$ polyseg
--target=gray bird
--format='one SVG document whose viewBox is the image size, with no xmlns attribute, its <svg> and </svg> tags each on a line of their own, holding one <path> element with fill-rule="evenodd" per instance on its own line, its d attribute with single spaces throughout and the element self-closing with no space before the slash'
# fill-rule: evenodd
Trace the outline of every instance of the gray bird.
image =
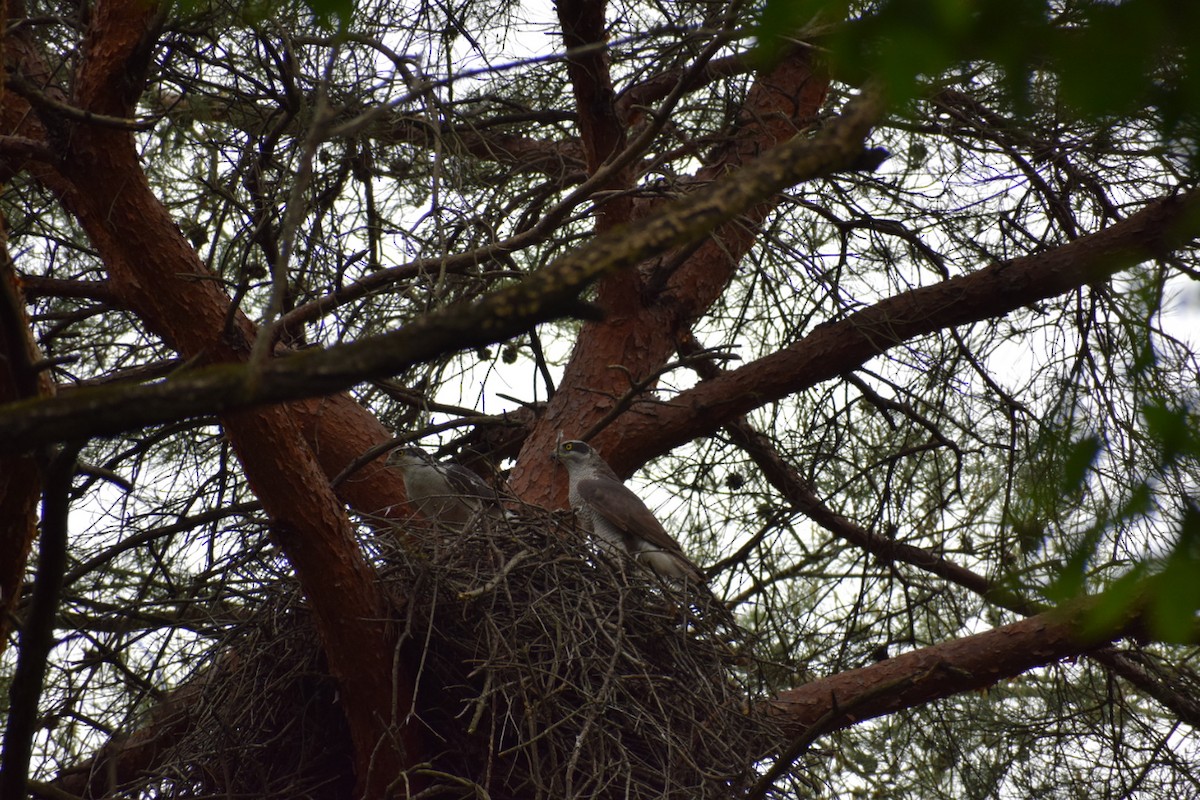
<svg viewBox="0 0 1200 800">
<path fill-rule="evenodd" d="M 569 480 L 569 502 L 584 525 L 589 528 L 606 548 L 627 553 L 660 575 L 703 583 L 703 573 L 685 556 L 679 543 L 668 533 L 638 496 L 626 486 L 593 448 L 583 441 L 567 441 L 559 444 L 553 457 L 567 468 Z"/>
<path fill-rule="evenodd" d="M 471 520 L 484 516 L 500 516 L 503 512 L 498 493 L 471 470 L 451 462 L 438 462 L 420 448 L 411 446 L 393 450 L 385 463 L 402 471 L 408 501 L 422 516 L 432 521 L 448 524 L 461 529 Z"/>
</svg>

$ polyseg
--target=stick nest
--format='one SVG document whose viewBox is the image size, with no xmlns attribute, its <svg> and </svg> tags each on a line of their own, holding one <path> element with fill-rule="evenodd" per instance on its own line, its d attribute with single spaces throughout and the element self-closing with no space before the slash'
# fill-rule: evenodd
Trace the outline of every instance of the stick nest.
<svg viewBox="0 0 1200 800">
<path fill-rule="evenodd" d="M 418 678 L 413 713 L 420 722 L 431 760 L 396 781 L 430 787 L 428 796 L 511 798 L 727 798 L 741 794 L 756 778 L 755 766 L 782 737 L 757 709 L 749 642 L 724 606 L 703 587 L 674 584 L 660 579 L 633 562 L 596 553 L 566 515 L 529 510 L 518 519 L 478 520 L 463 531 L 408 526 L 396 532 L 420 540 L 420 547 L 381 544 L 381 575 L 394 602 L 402 639 L 397 664 Z M 221 650 L 225 655 L 194 682 L 185 732 L 139 786 L 148 795 L 184 797 L 229 793 L 259 797 L 350 797 L 353 781 L 348 735 L 337 705 L 336 687 L 325 671 L 319 645 L 295 586 L 280 582 L 250 622 L 240 626 Z"/>
</svg>

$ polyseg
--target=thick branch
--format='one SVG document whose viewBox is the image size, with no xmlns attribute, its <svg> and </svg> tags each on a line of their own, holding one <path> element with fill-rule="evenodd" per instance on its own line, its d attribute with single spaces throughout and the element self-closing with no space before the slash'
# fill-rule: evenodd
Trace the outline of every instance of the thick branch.
<svg viewBox="0 0 1200 800">
<path fill-rule="evenodd" d="M 81 57 L 74 84 L 74 102 L 82 112 L 124 119 L 131 116 L 141 91 L 158 21 L 159 4 L 154 2 L 117 2 L 96 2 L 81 52 Z M 86 117 L 81 121 L 90 128 L 93 123 Z M 123 126 L 113 126 L 117 131 Z"/>
<path fill-rule="evenodd" d="M 306 428 L 291 408 L 274 408 L 223 414 L 221 421 L 252 487 L 273 522 L 271 532 L 295 570 L 306 595 L 333 674 L 340 686 L 342 704 L 354 742 L 360 792 L 383 797 L 385 786 L 422 758 L 416 725 L 403 722 L 414 693 L 407 672 L 393 668 L 395 633 L 388 625 L 384 598 L 354 536 L 354 529 L 306 437 Z M 77 218 L 109 272 L 109 285 L 122 306 L 136 312 L 145 324 L 185 357 L 198 363 L 243 360 L 255 335 L 249 320 L 231 313 L 229 301 L 150 188 L 131 134 L 116 128 L 77 124 L 72 132 L 70 158 L 64 161 L 61 173 L 75 191 L 63 197 L 64 206 Z M 140 69 L 148 57 L 157 21 L 154 7 L 136 0 L 101 0 L 92 14 L 75 83 L 77 105 L 103 114 L 121 114 L 133 104 L 140 89 Z M 112 387 L 101 388 L 111 398 L 122 393 Z"/>
<path fill-rule="evenodd" d="M 626 415 L 604 435 L 625 443 L 613 456 L 613 467 L 619 471 L 631 469 L 695 437 L 707 435 L 737 416 L 851 370 L 903 342 L 947 328 L 1000 316 L 1033 303 L 1109 279 L 1116 273 L 1186 245 L 1200 233 L 1200 192 L 1195 191 L 1153 202 L 1135 214 L 1100 231 L 1048 251 L 991 265 L 974 273 L 892 296 L 837 322 L 821 325 L 795 344 L 688 390 L 662 405 L 638 415 Z"/>
<path fill-rule="evenodd" d="M 1080 623 L 1092 605 L 1084 601 L 1068 611 L 1056 610 L 982 633 L 895 656 L 874 665 L 837 674 L 779 694 L 770 703 L 771 710 L 780 716 L 792 735 L 799 735 L 820 721 L 825 733 L 854 725 L 858 722 L 989 686 L 1023 672 L 1090 651 L 1137 629 L 1139 619 L 1131 619 L 1102 639 L 1084 639 L 1079 635 Z"/>
<path fill-rule="evenodd" d="M 10 699 L 8 722 L 3 738 L 3 768 L 0 772 L 0 797 L 24 797 L 34 737 L 38 727 L 38 708 L 51 651 L 57 641 L 54 628 L 68 557 L 68 523 L 71 483 L 76 471 L 77 457 L 83 442 L 74 442 L 55 454 L 48 453 L 38 562 L 30 607 L 21 630 L 17 663 L 9 689 Z"/>
<path fill-rule="evenodd" d="M 1030 601 L 977 573 L 925 549 L 908 544 L 866 529 L 828 507 L 788 464 L 771 447 L 767 437 L 757 431 L 742 417 L 731 422 L 725 429 L 732 441 L 750 455 L 765 477 L 787 500 L 792 507 L 838 537 L 872 555 L 885 564 L 896 562 L 906 563 L 961 586 L 1007 609 L 1023 615 L 1031 615 L 1046 610 L 1044 606 Z"/>
<path fill-rule="evenodd" d="M 589 172 L 595 172 L 607 158 L 624 148 L 625 130 L 623 122 L 618 119 L 607 51 L 604 47 L 590 47 L 606 40 L 605 19 L 606 3 L 602 0 L 559 0 L 557 9 L 567 53 L 567 69 L 575 99 L 579 127 Z M 622 188 L 618 179 L 610 188 Z"/>
<path fill-rule="evenodd" d="M 116 300 L 106 281 L 49 278 L 36 275 L 23 275 L 20 280 L 25 298 L 34 299 L 43 297 L 74 298 L 85 298 L 111 304 Z"/>
<path fill-rule="evenodd" d="M 596 175 L 616 155 L 627 149 L 626 124 L 618 118 L 607 47 L 602 46 L 606 39 L 605 20 L 606 0 L 559 0 L 556 5 L 568 54 L 567 71 L 574 95 L 580 135 L 589 174 Z M 615 169 L 609 164 L 609 176 L 597 189 L 612 193 L 595 207 L 595 233 L 602 234 L 628 222 L 631 217 L 632 201 L 627 191 L 633 184 L 632 162 Z M 597 304 L 604 309 L 627 307 L 636 302 L 640 280 L 636 272 L 629 271 L 601 281 L 597 291 Z"/>
<path fill-rule="evenodd" d="M 699 73 L 689 78 L 689 73 L 682 69 L 670 69 L 656 74 L 623 90 L 617 99 L 616 106 L 618 117 L 628 123 L 641 111 L 667 96 L 682 80 L 686 81 L 685 90 L 690 92 L 724 78 L 747 73 L 752 70 L 749 60 L 740 54 L 714 59 L 706 64 Z"/>
<path fill-rule="evenodd" d="M 532 454 L 550 452 L 560 432 L 576 437 L 604 417 L 629 387 L 628 380 L 639 381 L 654 375 L 675 350 L 680 332 L 699 318 L 724 292 L 742 258 L 756 240 L 762 223 L 779 198 L 766 194 L 734 218 L 715 228 L 708 238 L 689 241 L 655 259 L 647 259 L 639 265 L 640 280 L 622 282 L 619 275 L 601 284 L 598 299 L 608 318 L 582 328 L 559 388 L 541 421 L 527 441 L 524 449 Z M 798 132 L 812 123 L 823 103 L 829 79 L 810 51 L 799 50 L 754 81 L 732 135 L 690 183 L 690 191 L 704 191 L 701 186 L 775 158 L 781 142 L 794 142 Z M 521 458 L 509 483 L 526 500 L 550 507 L 565 503 L 565 483 L 551 480 L 538 466 L 545 459 Z M 636 208 L 635 217 L 654 213 L 661 200 Z M 601 437 L 597 443 L 609 456 L 619 443 Z M 690 77 L 680 76 L 680 88 L 702 74 L 694 68 Z M 623 294 L 632 286 L 638 288 L 631 298 Z"/>
<path fill-rule="evenodd" d="M 273 360 L 257 374 L 242 364 L 226 364 L 193 370 L 162 383 L 131 387 L 105 387 L 81 390 L 61 399 L 0 407 L 0 452 L 25 449 L 35 444 L 88 435 L 110 434 L 179 418 L 337 392 L 363 380 L 393 374 L 417 363 L 455 350 L 489 344 L 524 333 L 535 324 L 561 317 L 580 308 L 576 296 L 596 278 L 636 264 L 648 257 L 701 238 L 718 225 L 793 183 L 853 167 L 862 152 L 862 140 L 882 109 L 877 101 L 864 99 L 811 139 L 796 138 L 702 191 L 680 200 L 642 223 L 601 236 L 513 286 L 500 290 L 465 308 L 456 306 L 437 311 L 391 334 L 317 351 L 308 351 Z"/>
<path fill-rule="evenodd" d="M 34 454 L 0 455 L 0 653 L 6 648 L 14 608 L 19 599 L 27 561 L 37 530 L 37 506 L 42 486 L 42 471 Z M 0 219 L 0 402 L 50 395 L 54 389 L 46 371 L 38 371 L 35 364 L 40 359 L 26 313 L 19 280 L 7 246 L 6 231 Z"/>
</svg>

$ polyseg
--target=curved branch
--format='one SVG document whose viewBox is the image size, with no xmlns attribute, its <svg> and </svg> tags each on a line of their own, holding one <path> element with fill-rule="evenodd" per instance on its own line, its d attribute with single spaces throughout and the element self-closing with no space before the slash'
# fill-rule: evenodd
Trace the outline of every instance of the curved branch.
<svg viewBox="0 0 1200 800">
<path fill-rule="evenodd" d="M 8 643 L 14 610 L 19 600 L 27 562 L 38 527 L 37 507 L 42 491 L 42 471 L 34 454 L 14 454 L 0 458 L 0 652 L 4 651 Z M 40 358 L 25 310 L 20 281 L 8 249 L 4 229 L 0 225 L 0 402 L 49 395 L 55 390 L 47 371 L 37 369 Z"/>
<path fill-rule="evenodd" d="M 781 693 L 767 703 L 769 711 L 779 717 L 789 735 L 799 735 L 820 721 L 825 734 L 872 718 L 911 708 L 939 699 L 991 686 L 1003 679 L 1102 647 L 1114 639 L 1140 630 L 1141 619 L 1135 615 L 1101 637 L 1085 638 L 1078 631 L 1096 600 L 1090 598 L 1065 609 L 1058 609 L 989 631 L 902 654 L 867 667 L 842 672 Z"/>
<path fill-rule="evenodd" d="M 778 456 L 765 436 L 751 427 L 742 417 L 725 427 L 732 441 L 749 455 L 767 479 L 787 500 L 791 506 L 839 538 L 869 553 L 885 565 L 895 562 L 906 563 L 965 588 L 1006 609 L 1025 616 L 1030 616 L 1045 611 L 1047 606 L 1029 600 L 988 578 L 923 548 L 908 544 L 866 529 L 828 507 L 784 460 Z"/>
<path fill-rule="evenodd" d="M 1167 255 L 1200 235 L 1200 189 L 1155 201 L 1125 220 L 1046 252 L 997 263 L 967 275 L 895 295 L 836 322 L 821 325 L 793 345 L 700 384 L 649 413 L 622 418 L 599 438 L 619 440 L 625 445 L 613 454 L 612 465 L 618 472 L 631 469 L 680 444 L 713 431 L 739 415 L 842 374 L 908 340 L 948 328 L 1000 316 L 1030 304 L 1107 279 L 1146 260 Z"/>
<path fill-rule="evenodd" d="M 3 742 L 3 767 L 0 771 L 0 796 L 17 798 L 25 796 L 33 739 L 37 728 L 38 708 L 50 654 L 56 640 L 54 628 L 67 562 L 70 492 L 78 455 L 85 442 L 68 443 L 60 452 L 48 457 L 43 505 L 41 540 L 31 606 L 21 631 L 17 663 L 10 687 L 10 707 Z"/>
<path fill-rule="evenodd" d="M 515 285 L 494 292 L 468 307 L 454 306 L 434 312 L 393 333 L 326 349 L 306 351 L 271 361 L 257 372 L 237 362 L 195 369 L 162 383 L 124 387 L 111 386 L 80 390 L 60 399 L 0 406 L 0 452 L 25 449 L 37 443 L 59 441 L 81 434 L 105 435 L 202 413 L 220 412 L 337 392 L 365 379 L 390 375 L 447 352 L 494 343 L 525 333 L 535 324 L 588 310 L 577 299 L 580 292 L 598 278 L 704 236 L 715 227 L 791 184 L 855 166 L 862 155 L 862 140 L 883 109 L 877 98 L 865 97 L 812 139 L 794 139 L 713 185 L 675 203 L 635 227 L 618 229 L 599 237 Z"/>
<path fill-rule="evenodd" d="M 5 84 L 5 88 L 12 91 L 25 99 L 34 107 L 47 114 L 80 123 L 105 127 L 134 132 L 150 130 L 157 124 L 158 119 L 140 120 L 96 113 L 61 102 L 40 91 L 29 82 L 13 76 Z M 49 148 L 38 150 L 33 147 L 39 143 L 32 142 L 26 146 L 31 148 L 30 154 L 43 160 L 52 163 L 58 159 Z"/>
<path fill-rule="evenodd" d="M 607 48 L 600 45 L 606 40 L 605 20 L 606 4 L 604 0 L 560 0 L 557 4 L 558 16 L 563 28 L 563 37 L 567 52 L 567 69 L 575 99 L 579 127 L 589 172 L 595 172 L 608 157 L 622 150 L 625 144 L 625 126 L 617 116 Z M 616 176 L 606 189 L 624 189 L 630 177 L 628 173 Z M 599 230 L 626 219 L 603 216 L 598 221 Z"/>
<path fill-rule="evenodd" d="M 706 63 L 698 73 L 692 74 L 682 69 L 673 69 L 662 72 L 624 89 L 617 98 L 616 109 L 619 118 L 629 121 L 639 109 L 664 98 L 684 80 L 683 90 L 690 92 L 724 78 L 748 73 L 754 69 L 743 53 L 714 59 Z"/>
<path fill-rule="evenodd" d="M 896 561 L 912 565 L 969 590 L 1001 607 L 1025 616 L 1031 616 L 1049 610 L 1044 604 L 1032 601 L 984 576 L 925 549 L 904 543 L 868 530 L 827 507 L 774 449 L 766 436 L 757 431 L 742 417 L 725 427 L 732 441 L 749 455 L 772 485 L 797 509 L 831 533 L 873 555 L 885 563 Z M 1200 727 L 1200 704 L 1175 688 L 1178 684 L 1167 667 L 1158 663 L 1148 654 L 1141 655 L 1159 675 L 1152 675 L 1129 655 L 1114 648 L 1102 648 L 1091 653 L 1091 657 L 1106 669 L 1122 677 L 1194 727 Z"/>
<path fill-rule="evenodd" d="M 623 281 L 619 277 L 600 283 L 597 294 L 601 307 L 612 313 L 603 323 L 583 326 L 557 393 L 524 447 L 530 453 L 550 452 L 559 433 L 567 428 L 576 436 L 604 416 L 610 404 L 596 402 L 597 396 L 619 397 L 625 388 L 607 364 L 622 364 L 637 381 L 655 372 L 674 352 L 681 329 L 691 325 L 723 293 L 738 264 L 757 238 L 756 230 L 779 198 L 764 194 L 702 239 L 689 240 L 657 259 L 646 259 L 638 266 L 642 281 Z M 728 175 L 744 174 L 770 162 L 797 140 L 796 133 L 812 123 L 824 99 L 829 79 L 810 51 L 799 49 L 756 80 L 745 101 L 734 132 L 688 184 L 690 192 L 703 193 L 708 182 L 725 180 Z M 545 505 L 559 505 L 565 502 L 565 486 L 530 465 L 540 460 L 519 458 L 509 485 L 529 501 Z M 670 92 L 674 96 L 681 94 L 709 60 L 703 56 Z M 636 205 L 634 217 L 653 216 L 664 204 L 660 200 Z"/>
</svg>

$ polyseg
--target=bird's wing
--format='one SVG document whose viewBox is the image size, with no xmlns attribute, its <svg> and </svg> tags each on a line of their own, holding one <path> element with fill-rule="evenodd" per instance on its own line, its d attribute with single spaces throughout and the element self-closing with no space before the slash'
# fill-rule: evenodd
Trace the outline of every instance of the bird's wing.
<svg viewBox="0 0 1200 800">
<path fill-rule="evenodd" d="M 678 542 L 669 534 L 637 495 L 623 484 L 616 480 L 605 478 L 588 478 L 579 481 L 577 490 L 580 498 L 615 527 L 639 538 L 662 550 L 682 554 L 682 549 Z"/>
<path fill-rule="evenodd" d="M 441 470 L 451 488 L 460 496 L 476 498 L 490 504 L 499 504 L 500 500 L 498 493 L 475 473 L 469 469 L 460 465 L 451 463 L 439 465 Z"/>
</svg>

